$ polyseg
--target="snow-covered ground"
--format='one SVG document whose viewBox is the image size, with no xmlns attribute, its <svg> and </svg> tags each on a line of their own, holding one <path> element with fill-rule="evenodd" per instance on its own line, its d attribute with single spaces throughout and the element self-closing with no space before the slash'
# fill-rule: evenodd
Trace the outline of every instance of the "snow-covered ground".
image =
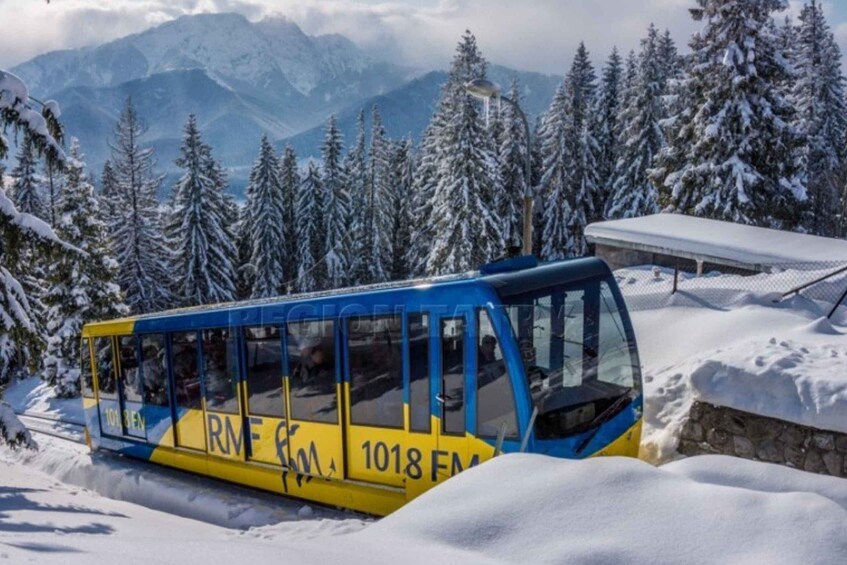
<svg viewBox="0 0 847 565">
<path fill-rule="evenodd" d="M 149 493 L 144 505 L 109 498 L 74 483 L 87 482 L 95 489 L 108 488 L 113 477 L 80 479 L 82 475 L 97 475 L 102 464 L 77 466 L 79 454 L 70 454 L 76 473 L 44 465 L 52 457 L 3 453 L 0 457 L 0 562 L 75 565 L 119 562 L 124 565 L 168 563 L 337 564 L 351 565 L 381 563 L 561 564 L 802 563 L 839 563 L 847 559 L 847 495 L 842 480 L 770 465 L 717 456 L 697 457 L 657 468 L 636 459 L 615 458 L 569 461 L 534 455 L 506 455 L 461 474 L 379 522 L 366 522 L 350 514 L 286 516 L 282 521 L 241 529 L 220 527 L 220 509 L 233 503 L 211 491 L 194 499 L 192 484 L 155 479 L 134 487 Z M 117 459 L 110 467 L 115 472 L 122 468 L 128 484 L 145 477 L 145 465 Z M 269 495 L 256 512 L 270 517 L 273 504 L 289 504 Z M 244 508 L 250 505 L 252 495 L 245 493 Z"/>
<path fill-rule="evenodd" d="M 3 399 L 7 402 L 18 412 L 31 413 L 53 418 L 76 424 L 84 425 L 84 419 L 82 402 L 79 398 L 69 399 L 56 398 L 54 389 L 38 377 L 32 377 L 27 379 L 12 382 L 4 390 Z"/>
<path fill-rule="evenodd" d="M 680 430 L 691 404 L 695 399 L 810 426 L 847 433 L 847 328 L 833 325 L 825 318 L 826 308 L 802 296 L 776 302 L 774 293 L 750 292 L 749 287 L 766 288 L 759 280 L 753 286 L 748 278 L 729 275 L 686 280 L 677 294 L 670 295 L 666 281 L 657 280 L 653 272 L 647 268 L 616 271 L 619 282 L 631 312 L 644 370 L 645 404 L 645 428 L 642 444 L 642 457 L 653 462 L 662 462 L 673 458 Z"/>
</svg>

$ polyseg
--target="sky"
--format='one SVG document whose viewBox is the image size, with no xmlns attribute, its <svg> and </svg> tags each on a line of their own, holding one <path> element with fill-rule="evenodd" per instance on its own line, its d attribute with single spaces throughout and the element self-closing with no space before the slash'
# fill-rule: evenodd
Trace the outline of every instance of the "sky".
<svg viewBox="0 0 847 565">
<path fill-rule="evenodd" d="M 270 14 L 283 14 L 297 23 L 307 34 L 343 33 L 377 58 L 422 68 L 446 68 L 460 35 L 467 28 L 474 32 L 485 57 L 491 62 L 525 70 L 563 74 L 580 40 L 584 41 L 595 60 L 603 60 L 614 45 L 625 52 L 636 47 L 650 21 L 670 31 L 682 47 L 697 27 L 687 12 L 695 0 L 49 0 L 0 0 L 0 22 L 6 23 L 0 37 L 0 67 L 11 67 L 36 55 L 52 50 L 104 43 L 183 15 L 205 12 L 239 12 L 254 21 Z M 847 0 L 822 0 L 829 20 L 844 51 L 847 51 Z M 791 0 L 788 12 L 796 15 L 805 0 Z"/>
</svg>

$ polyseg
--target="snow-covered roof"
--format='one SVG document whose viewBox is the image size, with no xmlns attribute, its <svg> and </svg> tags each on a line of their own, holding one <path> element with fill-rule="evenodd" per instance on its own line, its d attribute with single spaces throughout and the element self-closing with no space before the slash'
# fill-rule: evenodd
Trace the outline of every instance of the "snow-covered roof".
<svg viewBox="0 0 847 565">
<path fill-rule="evenodd" d="M 747 266 L 767 266 L 785 264 L 847 262 L 847 241 L 843 240 L 757 227 L 678 214 L 656 214 L 637 218 L 598 222 L 588 225 L 585 231 L 586 237 L 591 244 L 600 244 L 688 258 L 720 264 Z"/>
</svg>

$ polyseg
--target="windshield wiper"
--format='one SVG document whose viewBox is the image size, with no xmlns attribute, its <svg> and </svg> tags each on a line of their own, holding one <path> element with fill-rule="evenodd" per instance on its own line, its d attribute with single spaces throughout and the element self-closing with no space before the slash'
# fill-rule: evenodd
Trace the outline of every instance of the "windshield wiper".
<svg viewBox="0 0 847 565">
<path fill-rule="evenodd" d="M 575 451 L 576 454 L 580 454 L 589 444 L 599 431 L 601 426 L 619 411 L 617 410 L 622 407 L 626 402 L 635 398 L 634 394 L 634 390 L 629 390 L 616 399 L 614 402 L 589 422 L 588 427 L 593 427 L 594 429 L 580 442 Z"/>
</svg>

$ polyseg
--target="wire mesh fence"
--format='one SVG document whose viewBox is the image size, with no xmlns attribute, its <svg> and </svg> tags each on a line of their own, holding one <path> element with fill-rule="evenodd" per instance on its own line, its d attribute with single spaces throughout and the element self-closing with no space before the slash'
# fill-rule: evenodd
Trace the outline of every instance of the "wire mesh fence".
<svg viewBox="0 0 847 565">
<path fill-rule="evenodd" d="M 737 267 L 680 260 L 675 266 L 645 265 L 618 269 L 614 272 L 629 307 L 633 311 L 654 309 L 668 305 L 686 305 L 721 309 L 732 304 L 747 303 L 802 303 L 804 307 L 821 316 L 828 316 L 833 323 L 847 324 L 847 262 L 782 263 L 746 269 Z"/>
</svg>

